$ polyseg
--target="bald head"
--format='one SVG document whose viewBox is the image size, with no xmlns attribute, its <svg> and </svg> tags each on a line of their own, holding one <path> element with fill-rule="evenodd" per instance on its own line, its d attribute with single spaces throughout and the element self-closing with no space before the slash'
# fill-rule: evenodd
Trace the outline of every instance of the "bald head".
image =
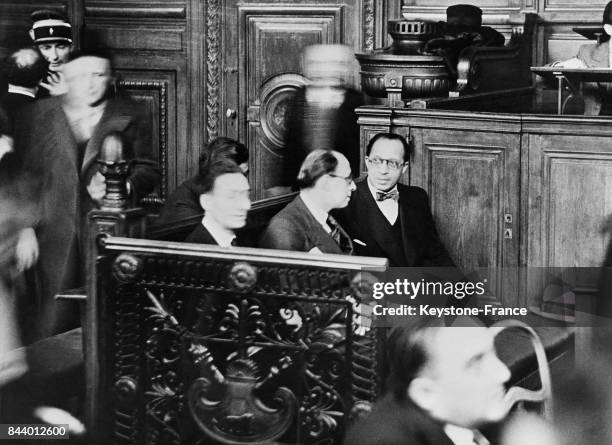
<svg viewBox="0 0 612 445">
<path fill-rule="evenodd" d="M 345 156 L 337 151 L 317 149 L 310 152 L 301 165 L 297 180 L 298 185 L 302 191 L 308 191 L 311 198 L 317 201 L 322 208 L 328 211 L 332 209 L 345 207 L 349 203 L 350 196 L 355 187 L 352 177 L 350 165 Z"/>
<path fill-rule="evenodd" d="M 33 88 L 37 86 L 46 73 L 47 69 L 47 63 L 43 58 L 39 52 L 32 48 L 24 48 L 16 51 L 6 58 L 3 64 L 2 70 L 6 79 L 9 84 L 15 85 L 27 88 Z"/>
</svg>

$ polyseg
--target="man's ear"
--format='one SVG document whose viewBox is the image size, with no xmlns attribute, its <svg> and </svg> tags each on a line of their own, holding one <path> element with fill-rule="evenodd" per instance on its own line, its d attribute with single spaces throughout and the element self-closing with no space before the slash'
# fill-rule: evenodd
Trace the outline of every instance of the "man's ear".
<svg viewBox="0 0 612 445">
<path fill-rule="evenodd" d="M 411 381 L 406 391 L 409 399 L 413 401 L 419 407 L 428 412 L 432 410 L 435 398 L 435 385 L 433 381 L 425 377 L 417 377 Z"/>
<path fill-rule="evenodd" d="M 401 174 L 404 175 L 408 169 L 409 165 L 408 163 L 404 163 L 403 167 L 402 168 Z"/>
<path fill-rule="evenodd" d="M 199 203 L 203 210 L 208 210 L 209 202 L 209 198 L 208 194 L 204 193 L 199 196 Z"/>
</svg>

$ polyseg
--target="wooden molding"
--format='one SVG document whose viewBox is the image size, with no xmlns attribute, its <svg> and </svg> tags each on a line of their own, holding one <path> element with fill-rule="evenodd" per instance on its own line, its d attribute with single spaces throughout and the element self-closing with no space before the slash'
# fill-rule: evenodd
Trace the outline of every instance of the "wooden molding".
<svg viewBox="0 0 612 445">
<path fill-rule="evenodd" d="M 168 152 L 168 102 L 167 97 L 168 83 L 164 81 L 154 80 L 145 80 L 141 81 L 129 80 L 121 80 L 119 83 L 120 88 L 124 89 L 141 90 L 158 90 L 160 99 L 159 107 L 160 111 L 159 120 L 159 149 L 160 163 L 162 175 L 161 188 L 161 196 L 164 200 L 167 195 L 167 182 L 168 170 L 167 166 Z"/>
<path fill-rule="evenodd" d="M 219 127 L 219 92 L 220 70 L 220 56 L 219 48 L 221 11 L 220 0 L 208 0 L 206 8 L 206 64 L 207 68 L 206 77 L 206 108 L 207 112 L 206 127 L 207 140 L 214 138 L 218 135 Z"/>
</svg>

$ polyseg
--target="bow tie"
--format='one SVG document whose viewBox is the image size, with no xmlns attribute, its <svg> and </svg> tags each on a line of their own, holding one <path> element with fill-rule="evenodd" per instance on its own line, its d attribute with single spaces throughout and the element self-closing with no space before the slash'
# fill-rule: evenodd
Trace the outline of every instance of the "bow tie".
<svg viewBox="0 0 612 445">
<path fill-rule="evenodd" d="M 376 200 L 379 201 L 383 201 L 387 199 L 392 199 L 396 201 L 399 199 L 399 194 L 397 189 L 393 189 L 393 190 L 387 192 L 383 192 L 377 191 L 376 194 Z"/>
</svg>

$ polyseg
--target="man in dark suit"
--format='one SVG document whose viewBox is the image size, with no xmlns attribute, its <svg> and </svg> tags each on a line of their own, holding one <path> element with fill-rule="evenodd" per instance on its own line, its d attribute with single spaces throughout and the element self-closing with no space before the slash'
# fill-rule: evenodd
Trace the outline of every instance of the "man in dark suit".
<svg viewBox="0 0 612 445">
<path fill-rule="evenodd" d="M 9 55 L 4 61 L 1 69 L 8 86 L 7 90 L 0 99 L 0 101 L 12 119 L 21 107 L 34 101 L 38 90 L 39 83 L 46 73 L 47 68 L 47 64 L 38 51 L 32 48 L 23 48 Z"/>
<path fill-rule="evenodd" d="M 510 407 L 505 398 L 505 383 L 510 377 L 510 371 L 497 357 L 494 347 L 494 330 L 469 324 L 465 325 L 470 327 L 442 327 L 443 321 L 435 318 L 423 318 L 409 325 L 396 326 L 391 332 L 387 341 L 389 368 L 388 390 L 375 404 L 372 411 L 349 428 L 344 443 L 350 445 L 478 445 L 489 443 L 478 429 L 500 421 L 506 417 Z"/>
<path fill-rule="evenodd" d="M 352 238 L 356 255 L 386 257 L 391 267 L 454 267 L 454 264 L 438 236 L 428 202 L 428 196 L 423 189 L 397 183 L 408 168 L 409 146 L 404 138 L 400 135 L 389 133 L 381 133 L 374 136 L 367 146 L 366 153 L 367 178 L 357 183 L 356 189 L 347 207 L 338 212 L 338 219 Z"/>
<path fill-rule="evenodd" d="M 185 242 L 209 244 L 214 244 L 222 247 L 239 246 L 249 246 L 249 240 L 235 231 L 245 226 L 248 211 L 251 205 L 249 197 L 250 189 L 249 184 L 240 167 L 230 159 L 221 157 L 203 167 L 194 184 L 199 191 L 199 202 L 205 213 L 201 222 L 185 240 Z"/>
<path fill-rule="evenodd" d="M 90 210 L 98 207 L 106 192 L 105 178 L 99 171 L 97 161 L 103 140 L 109 133 L 119 133 L 123 139 L 126 151 L 125 158 L 132 161 L 128 180 L 128 192 L 135 201 L 153 189 L 159 182 L 161 175 L 150 151 L 151 142 L 150 116 L 135 102 L 108 96 L 111 79 L 111 66 L 109 57 L 102 50 L 71 55 L 73 59 L 64 65 L 63 73 L 68 89 L 67 94 L 38 101 L 28 108 L 15 128 L 16 152 L 24 154 L 23 167 L 37 177 L 40 187 L 39 207 L 40 211 L 38 223 L 32 228 L 29 249 L 24 248 L 23 255 L 39 246 L 40 255 L 36 268 L 41 289 L 39 289 L 41 320 L 38 324 L 40 338 L 74 327 L 76 311 L 65 302 L 54 302 L 54 296 L 59 292 L 84 285 L 84 269 L 85 265 L 84 246 L 86 215 Z"/>
<path fill-rule="evenodd" d="M 313 150 L 306 158 L 302 164 L 297 180 L 301 193 L 271 220 L 260 242 L 260 247 L 314 253 L 352 254 L 353 247 L 350 239 L 345 231 L 329 213 L 333 209 L 346 206 L 355 187 L 352 177 L 349 162 L 341 153 L 330 150 Z"/>
</svg>

